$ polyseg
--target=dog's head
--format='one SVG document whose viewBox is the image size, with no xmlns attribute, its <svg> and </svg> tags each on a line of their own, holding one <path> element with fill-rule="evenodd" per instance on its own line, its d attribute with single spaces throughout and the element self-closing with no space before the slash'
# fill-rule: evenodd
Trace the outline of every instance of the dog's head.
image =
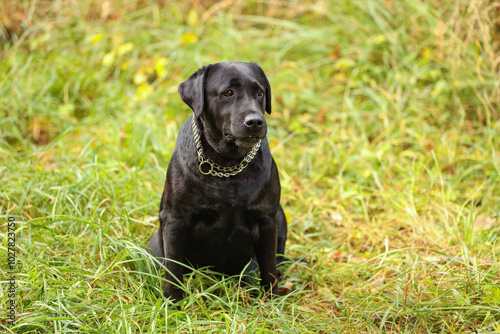
<svg viewBox="0 0 500 334">
<path fill-rule="evenodd" d="M 202 67 L 187 80 L 180 85 L 178 91 L 183 101 L 193 110 L 195 117 L 200 118 L 203 125 L 205 137 L 214 149 L 223 155 L 232 146 L 247 148 L 251 147 L 266 136 L 267 128 L 264 116 L 265 112 L 271 113 L 271 91 L 269 82 L 263 70 L 255 63 L 231 62 L 223 62 Z"/>
</svg>

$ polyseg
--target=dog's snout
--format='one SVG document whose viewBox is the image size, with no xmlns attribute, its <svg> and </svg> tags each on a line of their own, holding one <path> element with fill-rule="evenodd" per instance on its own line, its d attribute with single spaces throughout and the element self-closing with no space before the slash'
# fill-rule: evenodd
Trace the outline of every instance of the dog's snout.
<svg viewBox="0 0 500 334">
<path fill-rule="evenodd" d="M 259 115 L 252 114 L 247 116 L 246 115 L 244 122 L 247 127 L 253 129 L 259 129 L 263 127 L 264 123 L 264 119 L 263 117 Z"/>
</svg>

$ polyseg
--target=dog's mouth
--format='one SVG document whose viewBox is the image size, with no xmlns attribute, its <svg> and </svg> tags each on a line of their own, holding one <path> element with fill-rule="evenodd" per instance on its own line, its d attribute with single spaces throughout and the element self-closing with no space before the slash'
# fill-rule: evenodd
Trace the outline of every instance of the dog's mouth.
<svg viewBox="0 0 500 334">
<path fill-rule="evenodd" d="M 252 136 L 237 138 L 233 135 L 226 133 L 224 136 L 227 142 L 238 146 L 247 147 L 252 147 L 259 142 L 262 138 L 259 137 L 254 135 Z"/>
</svg>

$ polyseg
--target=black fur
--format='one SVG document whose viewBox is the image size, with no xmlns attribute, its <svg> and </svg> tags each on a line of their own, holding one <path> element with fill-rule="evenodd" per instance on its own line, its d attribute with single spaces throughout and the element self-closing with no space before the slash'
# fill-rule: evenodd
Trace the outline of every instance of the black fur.
<svg viewBox="0 0 500 334">
<path fill-rule="evenodd" d="M 287 225 L 284 213 L 280 205 L 280 185 L 277 167 L 272 157 L 266 137 L 267 129 L 264 116 L 265 112 L 271 113 L 271 88 L 263 71 L 256 63 L 224 62 L 202 67 L 178 88 L 182 99 L 194 112 L 181 127 L 173 154 L 168 167 L 167 176 L 160 206 L 160 227 L 149 243 L 152 252 L 159 258 L 165 260 L 167 281 L 164 287 L 164 295 L 178 301 L 182 299 L 182 292 L 174 283 L 183 279 L 184 267 L 174 261 L 199 266 L 211 266 L 214 270 L 231 275 L 239 274 L 251 260 L 250 270 L 260 271 L 261 285 L 277 294 L 277 265 L 285 248 Z M 261 146 L 255 157 L 241 173 L 227 178 L 201 174 L 191 127 L 192 116 L 196 118 L 205 155 L 221 166 L 236 166 L 260 138 Z"/>
</svg>

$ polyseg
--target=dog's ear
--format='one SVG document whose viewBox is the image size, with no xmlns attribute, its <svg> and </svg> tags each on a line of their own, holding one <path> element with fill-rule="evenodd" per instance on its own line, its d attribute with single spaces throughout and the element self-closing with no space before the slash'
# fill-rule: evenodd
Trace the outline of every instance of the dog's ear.
<svg viewBox="0 0 500 334">
<path fill-rule="evenodd" d="M 196 117 L 199 117 L 204 109 L 205 79 L 209 70 L 210 65 L 202 67 L 192 75 L 185 81 L 178 86 L 178 92 L 181 98 L 193 111 Z"/>
<path fill-rule="evenodd" d="M 250 63 L 259 74 L 263 83 L 265 87 L 265 96 L 266 102 L 265 106 L 265 110 L 269 115 L 271 112 L 271 100 L 272 102 L 271 89 L 270 84 L 262 68 L 256 63 L 252 62 L 253 63 Z"/>
</svg>

